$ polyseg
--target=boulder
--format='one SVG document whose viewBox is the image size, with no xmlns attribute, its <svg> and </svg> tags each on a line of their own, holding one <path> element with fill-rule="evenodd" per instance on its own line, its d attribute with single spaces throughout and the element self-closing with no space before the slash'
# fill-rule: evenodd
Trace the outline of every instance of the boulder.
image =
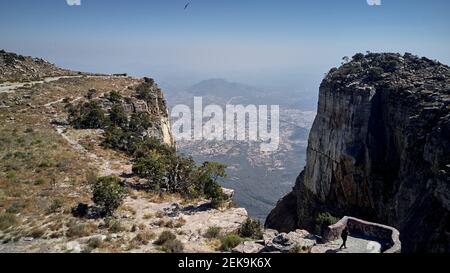
<svg viewBox="0 0 450 273">
<path fill-rule="evenodd" d="M 222 188 L 222 190 L 224 194 L 227 198 L 229 200 L 231 200 L 234 196 L 235 192 L 236 191 L 232 189 Z"/>
<path fill-rule="evenodd" d="M 281 233 L 271 240 L 272 241 L 267 242 L 263 252 L 273 252 L 290 253 L 295 248 L 312 248 L 316 243 L 316 241 L 310 233 L 303 231 L 298 231 L 294 232 L 286 233 Z"/>
<path fill-rule="evenodd" d="M 244 242 L 239 245 L 233 249 L 232 248 L 232 253 L 240 253 L 245 254 L 256 253 L 260 253 L 264 248 L 264 246 L 255 242 L 253 242 L 247 241 L 249 242 Z"/>
</svg>

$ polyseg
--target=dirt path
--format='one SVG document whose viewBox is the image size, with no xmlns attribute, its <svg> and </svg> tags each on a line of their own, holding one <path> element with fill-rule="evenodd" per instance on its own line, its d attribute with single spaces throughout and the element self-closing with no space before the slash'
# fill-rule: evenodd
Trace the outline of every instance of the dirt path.
<svg viewBox="0 0 450 273">
<path fill-rule="evenodd" d="M 48 77 L 43 80 L 39 81 L 26 82 L 10 83 L 0 84 L 0 93 L 11 93 L 15 91 L 15 89 L 26 86 L 33 86 L 37 84 L 49 83 L 52 82 L 57 81 L 61 79 L 74 78 L 79 78 L 83 76 L 61 76 L 59 77 Z"/>
</svg>

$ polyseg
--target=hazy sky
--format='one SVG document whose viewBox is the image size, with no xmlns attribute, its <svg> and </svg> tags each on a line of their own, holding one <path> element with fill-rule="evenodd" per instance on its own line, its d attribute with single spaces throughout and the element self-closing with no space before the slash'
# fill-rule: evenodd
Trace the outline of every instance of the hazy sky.
<svg viewBox="0 0 450 273">
<path fill-rule="evenodd" d="M 376 52 L 382 51 L 409 52 L 437 59 L 445 63 L 450 64 L 450 0 L 382 0 L 382 6 L 369 6 L 365 0 L 193 0 L 188 9 L 184 10 L 185 0 L 82 0 L 82 6 L 68 6 L 65 0 L 0 0 L 0 48 L 24 54 L 43 57 L 61 66 L 84 71 L 107 72 L 127 72 L 137 76 L 148 75 L 169 86 L 187 85 L 206 78 L 219 77 L 264 86 L 278 86 L 294 89 L 315 88 L 328 69 L 339 64 L 342 57 L 369 50 Z"/>
</svg>

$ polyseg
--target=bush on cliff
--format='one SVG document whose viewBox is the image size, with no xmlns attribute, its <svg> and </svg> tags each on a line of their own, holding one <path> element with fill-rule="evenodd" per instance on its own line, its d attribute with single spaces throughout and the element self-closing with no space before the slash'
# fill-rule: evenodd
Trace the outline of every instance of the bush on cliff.
<svg viewBox="0 0 450 273">
<path fill-rule="evenodd" d="M 241 236 L 247 238 L 251 238 L 257 240 L 262 239 L 263 237 L 263 233 L 261 224 L 258 220 L 250 218 L 248 218 L 241 226 L 239 230 L 240 237 Z"/>
<path fill-rule="evenodd" d="M 123 99 L 122 95 L 120 95 L 120 93 L 116 91 L 111 91 L 109 94 L 109 100 L 114 103 L 121 103 Z"/>
<path fill-rule="evenodd" d="M 136 88 L 137 96 L 140 99 L 146 101 L 150 101 L 154 98 L 152 92 L 152 90 L 154 83 L 153 79 L 148 81 L 146 81 L 140 85 Z"/>
<path fill-rule="evenodd" d="M 158 238 L 154 243 L 156 245 L 161 246 L 161 250 L 168 253 L 179 253 L 183 252 L 184 248 L 184 246 L 176 237 L 176 235 L 171 232 L 166 230 L 162 232 Z"/>
<path fill-rule="evenodd" d="M 328 212 L 321 212 L 317 217 L 315 221 L 316 223 L 316 233 L 321 234 L 323 234 L 327 228 L 328 226 L 336 224 L 339 220 L 339 219 L 335 217 Z"/>
<path fill-rule="evenodd" d="M 68 106 L 69 117 L 69 121 L 75 128 L 80 129 L 98 129 L 107 127 L 109 123 L 108 119 L 106 117 L 105 113 L 101 107 L 95 102 L 87 102 L 83 104 L 79 104 L 75 106 L 73 105 Z"/>
<path fill-rule="evenodd" d="M 112 176 L 102 177 L 98 178 L 96 182 L 92 185 L 93 195 L 92 199 L 96 205 L 100 206 L 104 214 L 108 216 L 113 214 L 114 211 L 121 205 L 126 194 L 126 191 L 122 185 L 119 178 Z"/>
<path fill-rule="evenodd" d="M 122 128 L 126 128 L 128 125 L 128 119 L 126 113 L 125 115 L 125 110 L 123 106 L 120 104 L 115 104 L 111 109 L 109 113 L 111 124 Z"/>
<path fill-rule="evenodd" d="M 149 189 L 161 189 L 163 188 L 172 193 L 180 193 L 186 197 L 194 198 L 199 197 L 204 197 L 212 200 L 212 204 L 214 208 L 218 208 L 226 198 L 218 181 L 219 178 L 226 177 L 226 166 L 220 163 L 206 162 L 197 167 L 193 159 L 189 157 L 185 157 L 177 154 L 175 150 L 154 140 L 148 139 L 142 142 L 135 153 L 136 161 L 133 167 L 133 172 L 137 175 L 149 181 Z"/>
<path fill-rule="evenodd" d="M 128 126 L 129 130 L 138 134 L 141 135 L 149 128 L 150 128 L 152 124 L 151 125 L 150 116 L 146 113 L 133 113 L 130 118 L 129 124 Z"/>
<path fill-rule="evenodd" d="M 234 234 L 231 234 L 226 236 L 221 239 L 221 245 L 219 249 L 222 251 L 229 251 L 232 249 L 236 247 L 244 241 L 245 240 L 238 235 Z"/>
</svg>

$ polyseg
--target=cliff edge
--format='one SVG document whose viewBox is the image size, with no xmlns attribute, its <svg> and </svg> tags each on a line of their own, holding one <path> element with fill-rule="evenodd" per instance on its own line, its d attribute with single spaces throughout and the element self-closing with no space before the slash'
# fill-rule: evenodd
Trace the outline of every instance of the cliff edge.
<svg viewBox="0 0 450 273">
<path fill-rule="evenodd" d="M 299 228 L 314 229 L 317 216 L 321 213 L 328 212 L 337 216 L 349 215 L 392 226 L 400 230 L 404 252 L 450 252 L 450 186 L 449 182 L 450 162 L 449 158 L 450 142 L 450 72 L 449 67 L 438 62 L 409 54 L 370 53 L 355 55 L 352 60 L 330 71 L 320 86 L 318 113 L 309 138 L 306 167 L 300 175 L 292 192 L 282 199 L 267 218 L 266 227 L 288 232 Z"/>
</svg>

